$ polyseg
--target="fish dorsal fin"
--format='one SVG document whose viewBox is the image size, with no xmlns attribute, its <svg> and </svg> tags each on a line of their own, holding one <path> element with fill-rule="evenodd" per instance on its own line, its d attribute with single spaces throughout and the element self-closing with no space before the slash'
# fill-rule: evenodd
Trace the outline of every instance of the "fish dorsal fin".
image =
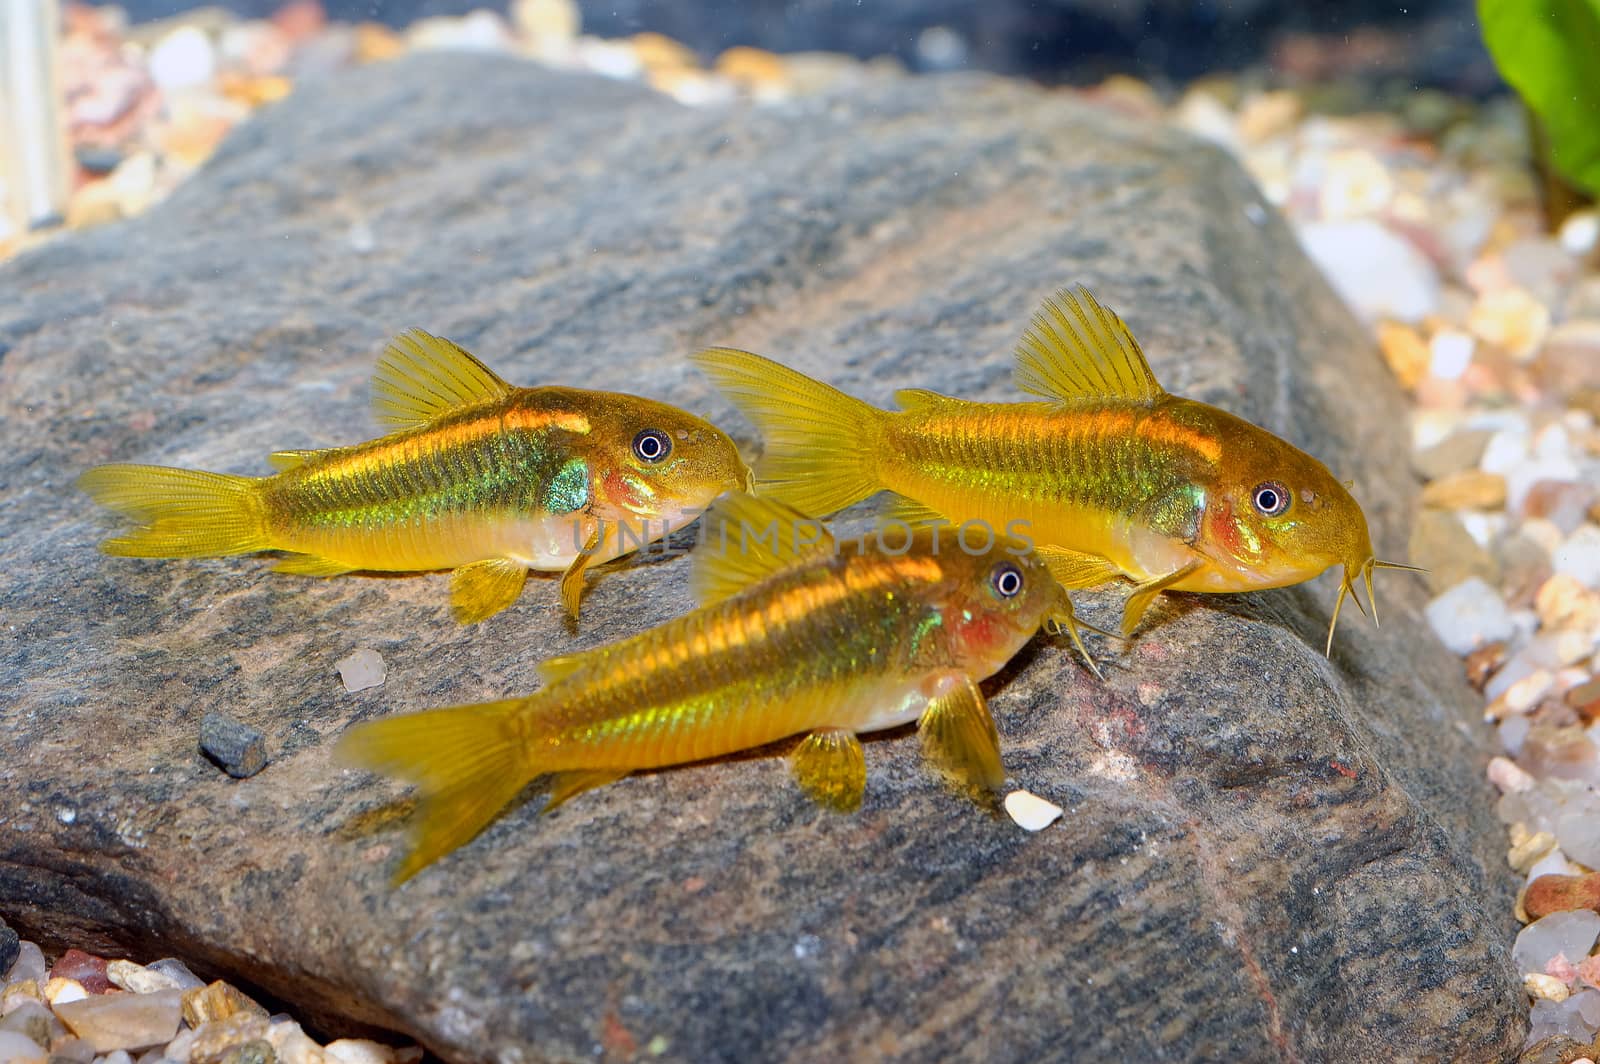
<svg viewBox="0 0 1600 1064">
<path fill-rule="evenodd" d="M 1166 394 L 1150 369 L 1141 348 L 1124 322 L 1112 311 L 1102 306 L 1085 287 L 1064 289 L 1047 298 L 1031 319 L 1016 350 L 1015 382 L 1021 390 L 1052 400 L 1117 399 L 1151 404 Z"/>
<path fill-rule="evenodd" d="M 834 538 L 823 523 L 779 502 L 742 493 L 731 493 L 720 498 L 701 520 L 706 522 L 703 540 L 693 554 L 689 584 L 696 601 L 703 606 L 720 602 L 809 557 L 831 554 L 835 548 Z"/>
<path fill-rule="evenodd" d="M 319 452 L 315 450 L 283 450 L 270 453 L 267 458 L 268 463 L 277 470 L 282 471 L 296 468 L 304 464 Z"/>
<path fill-rule="evenodd" d="M 400 428 L 421 427 L 449 410 L 503 397 L 513 389 L 468 351 L 448 340 L 413 327 L 391 339 L 378 363 L 371 385 L 374 415 L 380 423 Z"/>
<path fill-rule="evenodd" d="M 959 405 L 965 405 L 965 401 L 925 389 L 902 389 L 894 392 L 894 398 L 903 411 L 931 413 Z"/>
</svg>

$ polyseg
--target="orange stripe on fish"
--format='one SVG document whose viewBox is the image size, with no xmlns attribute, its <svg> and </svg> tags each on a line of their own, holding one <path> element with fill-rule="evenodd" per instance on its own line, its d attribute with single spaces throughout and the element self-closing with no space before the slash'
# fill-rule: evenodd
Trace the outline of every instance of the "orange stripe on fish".
<svg viewBox="0 0 1600 1064">
<path fill-rule="evenodd" d="M 1218 408 L 1167 393 L 1154 376 L 1135 337 L 1118 316 L 1081 288 L 1056 293 L 1035 314 L 1017 348 L 1016 383 L 1044 402 L 972 403 L 916 389 L 897 393 L 900 411 L 880 410 L 758 355 L 723 347 L 701 351 L 694 360 L 762 432 L 767 452 L 757 473 L 762 492 L 804 509 L 827 514 L 887 489 L 903 497 L 894 512 L 909 518 L 986 522 L 999 529 L 1022 519 L 1065 587 L 1086 587 L 1125 577 L 1137 584 L 1124 612 L 1123 633 L 1130 634 L 1149 603 L 1163 590 L 1229 592 L 1289 585 L 1343 564 L 1346 575 L 1329 629 L 1355 579 L 1392 564 L 1374 560 L 1365 514 L 1349 492 L 1320 462 L 1279 437 Z"/>
<path fill-rule="evenodd" d="M 716 757 L 795 736 L 803 737 L 789 760 L 801 790 L 827 808 L 848 812 L 860 806 L 866 782 L 865 758 L 857 735 L 917 720 L 927 753 L 962 789 L 993 791 L 1004 779 L 995 726 L 976 683 L 999 669 L 1061 605 L 1062 594 L 1043 562 L 1010 540 L 978 553 L 962 550 L 952 530 L 921 529 L 902 553 L 888 554 L 874 542 L 840 548 L 829 536 L 802 546 L 798 537 L 730 543 L 723 553 L 705 545 L 692 556 L 703 604 L 697 610 L 625 640 L 545 663 L 546 686 L 528 697 L 384 719 L 352 728 L 338 746 L 344 760 L 418 784 L 421 794 L 411 829 L 415 844 L 395 873 L 400 881 L 472 838 L 537 775 L 553 776 L 547 809 L 631 771 Z M 707 521 L 793 524 L 807 519 L 778 503 L 739 495 L 720 502 Z"/>
<path fill-rule="evenodd" d="M 457 344 L 413 329 L 393 339 L 379 363 L 372 387 L 374 411 L 394 432 L 351 447 L 276 452 L 268 460 L 280 471 L 272 477 L 240 477 L 151 466 L 109 465 L 86 471 L 78 483 L 98 501 L 140 526 L 101 544 L 107 554 L 145 557 L 208 557 L 274 550 L 287 552 L 277 571 L 326 577 L 354 571 L 452 570 L 452 610 L 462 622 L 480 621 L 515 602 L 530 570 L 562 571 L 562 600 L 576 617 L 586 570 L 687 524 L 722 491 L 745 488 L 751 477 L 730 439 L 706 421 L 662 403 L 629 395 L 568 388 L 513 388 Z"/>
</svg>

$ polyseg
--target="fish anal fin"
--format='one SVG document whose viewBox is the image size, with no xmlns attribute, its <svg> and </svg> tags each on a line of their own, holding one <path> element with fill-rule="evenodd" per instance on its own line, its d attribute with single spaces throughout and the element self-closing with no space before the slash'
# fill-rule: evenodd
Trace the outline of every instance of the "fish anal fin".
<svg viewBox="0 0 1600 1064">
<path fill-rule="evenodd" d="M 935 509 L 907 496 L 894 495 L 882 513 L 884 522 L 899 522 L 913 527 L 936 523 L 950 524 L 946 517 Z"/>
<path fill-rule="evenodd" d="M 1003 785 L 1005 776 L 1000 754 L 998 732 L 982 695 L 971 678 L 963 674 L 949 674 L 935 680 L 936 688 L 920 719 L 919 730 L 925 755 L 958 789 L 981 793 L 993 793 Z"/>
<path fill-rule="evenodd" d="M 356 570 L 353 566 L 314 554 L 292 553 L 281 559 L 273 568 L 274 572 L 291 575 L 321 578 L 327 578 L 342 575 Z"/>
<path fill-rule="evenodd" d="M 630 769 L 584 769 L 556 773 L 551 776 L 552 790 L 542 812 L 549 813 L 572 798 L 584 792 L 609 784 L 629 774 Z"/>
<path fill-rule="evenodd" d="M 414 328 L 401 333 L 390 341 L 379 361 L 372 382 L 372 401 L 375 418 L 381 423 L 399 428 L 421 427 L 452 409 L 498 399 L 510 394 L 514 389 L 474 356 L 449 340 Z"/>
<path fill-rule="evenodd" d="M 1205 564 L 1205 560 L 1197 558 L 1173 572 L 1147 580 L 1138 584 L 1124 606 L 1122 633 L 1124 637 L 1130 636 L 1157 595 L 1191 575 Z"/>
<path fill-rule="evenodd" d="M 304 450 L 283 450 L 270 453 L 267 457 L 267 462 L 279 472 L 296 468 L 302 465 L 321 452 L 313 449 Z"/>
<path fill-rule="evenodd" d="M 477 623 L 505 609 L 514 603 L 522 591 L 528 571 L 523 564 L 506 559 L 488 559 L 459 567 L 454 570 L 451 585 L 451 605 L 453 614 L 461 624 Z"/>
<path fill-rule="evenodd" d="M 822 522 L 774 500 L 734 492 L 719 499 L 701 520 L 706 522 L 703 540 L 691 556 L 690 589 L 701 606 L 723 601 L 803 559 L 835 551 L 835 540 Z"/>
<path fill-rule="evenodd" d="M 1057 582 L 1066 590 L 1096 587 L 1116 579 L 1124 574 L 1117 565 L 1101 555 L 1080 552 L 1052 545 L 1035 545 L 1035 552 L 1046 565 Z"/>
<path fill-rule="evenodd" d="M 1016 349 L 1015 381 L 1020 390 L 1052 400 L 1115 399 L 1151 404 L 1166 394 L 1151 370 L 1138 342 L 1118 315 L 1101 305 L 1086 288 L 1080 286 L 1048 296 L 1030 321 Z"/>
<path fill-rule="evenodd" d="M 849 813 L 860 808 L 866 784 L 866 768 L 862 745 L 853 733 L 844 729 L 823 729 L 808 734 L 790 756 L 791 771 L 797 784 L 806 795 L 818 804 L 834 812 Z"/>
</svg>

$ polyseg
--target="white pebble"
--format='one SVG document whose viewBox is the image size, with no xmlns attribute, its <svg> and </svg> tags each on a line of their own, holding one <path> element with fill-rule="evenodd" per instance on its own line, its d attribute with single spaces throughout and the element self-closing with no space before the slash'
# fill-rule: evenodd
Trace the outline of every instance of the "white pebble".
<svg viewBox="0 0 1600 1064">
<path fill-rule="evenodd" d="M 1525 465 L 1530 457 L 1531 439 L 1527 431 L 1512 427 L 1499 429 L 1490 437 L 1479 463 L 1480 471 L 1506 476 Z"/>
<path fill-rule="evenodd" d="M 1524 927 L 1517 937 L 1513 950 L 1513 960 L 1520 973 L 1544 973 L 1548 963 L 1558 955 L 1563 955 L 1569 960 L 1586 958 L 1600 933 L 1600 913 L 1585 909 L 1552 913 Z"/>
<path fill-rule="evenodd" d="M 1025 790 L 1018 790 L 1008 793 L 1004 800 L 1004 806 L 1007 812 L 1018 825 L 1030 832 L 1035 832 L 1047 827 L 1063 815 L 1063 808 Z"/>
<path fill-rule="evenodd" d="M 1434 335 L 1430 343 L 1430 374 L 1436 378 L 1446 380 L 1460 379 L 1470 365 L 1474 354 L 1476 341 L 1470 334 L 1452 330 L 1442 330 Z"/>
<path fill-rule="evenodd" d="M 1552 567 L 1555 572 L 1568 574 L 1589 588 L 1600 588 L 1600 528 L 1586 522 L 1564 540 L 1552 553 Z"/>
<path fill-rule="evenodd" d="M 1509 638 L 1514 631 L 1505 602 L 1498 592 L 1480 578 L 1473 577 L 1457 585 L 1436 598 L 1426 606 L 1426 615 L 1430 624 L 1443 643 L 1457 655 L 1466 655 L 1479 646 Z"/>
<path fill-rule="evenodd" d="M 352 693 L 381 685 L 385 682 L 387 673 L 386 665 L 381 655 L 375 650 L 363 647 L 337 662 L 336 666 L 347 692 Z"/>
<path fill-rule="evenodd" d="M 1366 218 L 1347 221 L 1319 222 L 1304 225 L 1298 234 L 1302 245 L 1350 307 L 1369 320 L 1387 317 L 1414 324 L 1435 311 L 1440 299 L 1440 282 L 1436 268 L 1416 247 L 1375 220 Z"/>
<path fill-rule="evenodd" d="M 1558 1003 L 1566 1001 L 1572 991 L 1564 981 L 1553 976 L 1540 973 L 1529 973 L 1524 975 L 1524 987 L 1530 998 L 1547 1000 Z"/>
<path fill-rule="evenodd" d="M 1506 710 L 1512 713 L 1521 714 L 1528 712 L 1549 692 L 1554 682 L 1554 675 L 1546 669 L 1540 669 L 1513 684 L 1505 693 L 1503 701 Z"/>
<path fill-rule="evenodd" d="M 45 998 L 54 1006 L 85 999 L 89 996 L 81 983 L 75 980 L 62 977 L 49 979 L 44 988 Z"/>
<path fill-rule="evenodd" d="M 1502 794 L 1514 791 L 1523 791 L 1533 787 L 1534 778 L 1514 762 L 1504 756 L 1495 756 L 1488 764 L 1487 774 L 1489 781 L 1497 787 Z"/>
<path fill-rule="evenodd" d="M 161 89 L 169 91 L 208 85 L 215 72 L 215 58 L 210 39 L 204 31 L 192 25 L 175 29 L 160 40 L 151 51 L 148 60 L 148 70 L 151 78 Z"/>
<path fill-rule="evenodd" d="M 1559 240 L 1564 250 L 1575 256 L 1587 255 L 1595 246 L 1600 237 L 1600 215 L 1591 209 L 1576 212 L 1566 218 L 1559 229 Z"/>
</svg>

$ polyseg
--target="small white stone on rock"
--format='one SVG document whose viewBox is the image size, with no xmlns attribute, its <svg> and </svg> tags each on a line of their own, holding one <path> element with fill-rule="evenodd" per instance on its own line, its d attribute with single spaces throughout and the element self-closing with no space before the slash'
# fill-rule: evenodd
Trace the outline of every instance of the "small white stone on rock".
<svg viewBox="0 0 1600 1064">
<path fill-rule="evenodd" d="M 192 973 L 183 961 L 173 958 L 164 958 L 151 963 L 148 967 L 150 971 L 173 981 L 175 988 L 185 991 L 204 988 L 207 984 Z"/>
<path fill-rule="evenodd" d="M 1008 793 L 1004 800 L 1004 807 L 1015 823 L 1030 832 L 1036 832 L 1048 826 L 1063 815 L 1063 808 L 1026 790 L 1018 790 Z"/>
<path fill-rule="evenodd" d="M 1549 962 L 1559 954 L 1571 960 L 1587 957 L 1600 933 L 1600 913 L 1585 909 L 1552 913 L 1524 927 L 1517 937 L 1513 950 L 1513 960 L 1521 974 L 1544 973 Z"/>
<path fill-rule="evenodd" d="M 87 992 L 79 981 L 60 977 L 49 979 L 45 986 L 44 993 L 45 999 L 55 1006 L 70 1002 L 82 1000 L 88 996 Z"/>
<path fill-rule="evenodd" d="M 1506 603 L 1497 591 L 1480 578 L 1473 577 L 1457 585 L 1436 598 L 1426 606 L 1426 615 L 1430 624 L 1443 643 L 1455 654 L 1464 655 L 1482 645 L 1507 639 L 1514 633 Z"/>
<path fill-rule="evenodd" d="M 340 1039 L 323 1047 L 323 1053 L 329 1064 L 397 1064 L 398 1056 L 391 1048 L 372 1041 L 356 1039 Z"/>
<path fill-rule="evenodd" d="M 336 666 L 347 692 L 352 693 L 382 685 L 385 681 L 387 672 L 385 663 L 378 651 L 368 648 L 361 648 L 337 662 Z"/>
</svg>

